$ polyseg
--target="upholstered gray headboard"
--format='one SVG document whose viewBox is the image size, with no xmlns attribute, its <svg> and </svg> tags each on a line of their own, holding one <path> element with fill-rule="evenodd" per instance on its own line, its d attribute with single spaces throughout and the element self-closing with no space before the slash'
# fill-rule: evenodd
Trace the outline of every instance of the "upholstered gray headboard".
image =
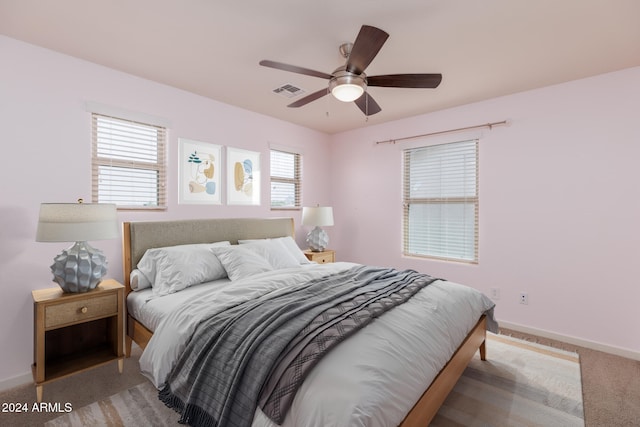
<svg viewBox="0 0 640 427">
<path fill-rule="evenodd" d="M 194 243 L 207 243 L 219 241 L 229 241 L 234 245 L 239 240 L 269 238 L 288 236 L 294 236 L 294 222 L 292 218 L 219 218 L 217 219 L 201 219 L 185 220 L 128 222 L 123 223 L 123 264 L 125 285 L 129 292 L 129 280 L 130 272 L 136 268 L 137 264 L 147 249 L 152 248 Z"/>
</svg>

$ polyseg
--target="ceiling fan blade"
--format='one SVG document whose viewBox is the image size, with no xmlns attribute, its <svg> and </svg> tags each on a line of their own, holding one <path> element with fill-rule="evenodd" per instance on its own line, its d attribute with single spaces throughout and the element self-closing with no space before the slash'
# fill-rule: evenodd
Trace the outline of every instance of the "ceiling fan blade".
<svg viewBox="0 0 640 427">
<path fill-rule="evenodd" d="M 277 69 L 296 73 L 326 79 L 330 79 L 333 77 L 329 74 L 318 71 L 296 66 L 269 60 L 263 60 L 258 63 L 263 66 Z"/>
<path fill-rule="evenodd" d="M 290 104 L 286 107 L 295 108 L 300 107 L 305 105 L 322 97 L 328 94 L 328 88 L 325 88 L 310 94 Z"/>
<path fill-rule="evenodd" d="M 440 83 L 442 79 L 442 74 L 395 74 L 393 75 L 389 75 L 367 76 L 367 85 L 370 86 L 386 87 L 409 88 L 436 88 Z"/>
<path fill-rule="evenodd" d="M 360 75 L 367 67 L 378 53 L 389 36 L 389 34 L 382 30 L 368 25 L 363 25 L 354 43 L 346 63 L 346 71 Z"/>
<path fill-rule="evenodd" d="M 381 111 L 381 108 L 373 98 L 372 96 L 365 92 L 361 97 L 354 101 L 354 102 L 366 116 L 369 116 L 377 113 Z"/>
</svg>

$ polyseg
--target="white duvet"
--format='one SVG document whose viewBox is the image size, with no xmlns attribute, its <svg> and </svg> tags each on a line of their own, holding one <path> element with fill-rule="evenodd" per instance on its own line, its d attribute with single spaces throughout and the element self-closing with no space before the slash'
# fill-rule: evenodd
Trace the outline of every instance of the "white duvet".
<svg viewBox="0 0 640 427">
<path fill-rule="evenodd" d="M 493 307 L 491 300 L 472 288 L 446 281 L 436 281 L 422 290 L 407 302 L 391 310 L 336 347 L 320 361 L 310 373 L 298 391 L 283 426 L 294 427 L 363 426 L 369 427 L 398 425 L 452 355 L 482 314 Z M 352 267 L 356 264 L 340 262 L 272 271 L 220 286 L 213 285 L 173 311 L 160 322 L 140 359 L 141 370 L 158 388 L 163 384 L 177 359 L 184 349 L 204 312 L 209 311 L 212 304 L 216 304 L 221 310 L 242 300 L 252 299 L 259 295 Z M 274 423 L 257 408 L 253 423 L 253 427 L 275 427 Z"/>
</svg>

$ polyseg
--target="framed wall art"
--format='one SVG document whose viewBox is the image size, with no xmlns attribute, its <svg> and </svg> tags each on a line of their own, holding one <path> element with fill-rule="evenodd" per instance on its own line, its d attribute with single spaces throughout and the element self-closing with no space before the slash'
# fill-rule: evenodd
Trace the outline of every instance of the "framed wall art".
<svg viewBox="0 0 640 427">
<path fill-rule="evenodd" d="M 260 153 L 246 150 L 227 147 L 227 203 L 238 205 L 260 205 Z"/>
<path fill-rule="evenodd" d="M 221 176 L 221 146 L 187 139 L 179 138 L 179 204 L 221 204 L 221 193 L 222 189 Z"/>
</svg>

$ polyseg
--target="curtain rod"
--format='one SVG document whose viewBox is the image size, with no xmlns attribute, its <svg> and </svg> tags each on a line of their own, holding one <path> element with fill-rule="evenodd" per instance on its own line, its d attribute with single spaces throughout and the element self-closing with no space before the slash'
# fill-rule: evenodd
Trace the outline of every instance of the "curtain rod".
<svg viewBox="0 0 640 427">
<path fill-rule="evenodd" d="M 489 127 L 487 128 L 491 129 L 495 126 L 508 124 L 508 120 L 503 120 L 503 121 L 465 127 L 447 130 L 429 133 L 412 136 L 386 140 L 384 141 L 377 141 L 376 144 L 384 144 L 389 143 L 394 144 L 401 141 L 442 134 L 450 133 L 467 130 Z"/>
</svg>

